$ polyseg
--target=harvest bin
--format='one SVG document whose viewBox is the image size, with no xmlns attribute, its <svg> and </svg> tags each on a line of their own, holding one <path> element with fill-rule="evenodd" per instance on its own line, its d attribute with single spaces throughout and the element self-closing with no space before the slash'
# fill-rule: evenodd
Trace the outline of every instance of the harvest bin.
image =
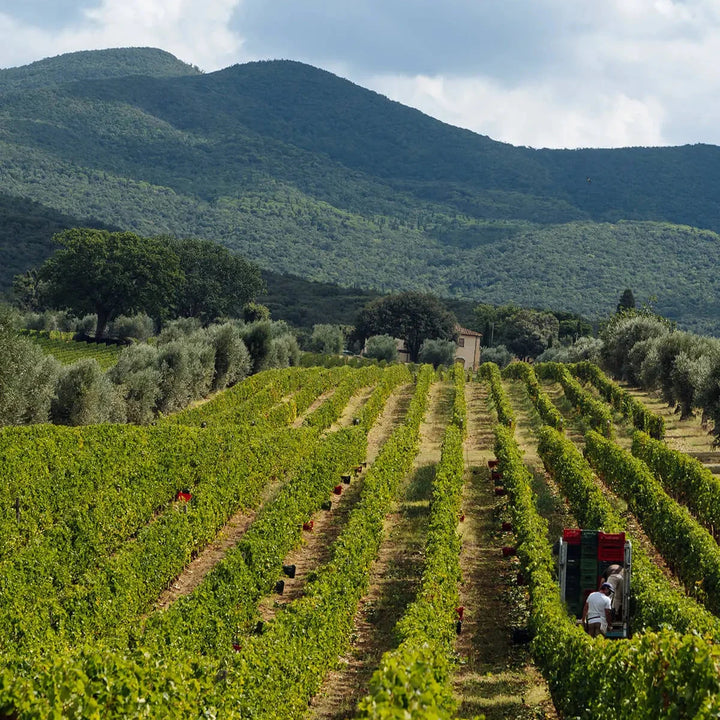
<svg viewBox="0 0 720 720">
<path fill-rule="evenodd" d="M 602 581 L 608 574 L 609 565 L 621 565 L 622 571 L 616 603 L 617 608 L 616 616 L 606 635 L 609 638 L 626 638 L 630 636 L 630 604 L 632 557 L 632 546 L 623 533 L 604 533 L 599 531 L 570 528 L 565 528 L 557 544 L 558 562 L 558 579 L 561 598 L 566 605 L 569 613 L 578 618 L 582 615 L 584 603 L 588 595 L 598 589 Z"/>
</svg>

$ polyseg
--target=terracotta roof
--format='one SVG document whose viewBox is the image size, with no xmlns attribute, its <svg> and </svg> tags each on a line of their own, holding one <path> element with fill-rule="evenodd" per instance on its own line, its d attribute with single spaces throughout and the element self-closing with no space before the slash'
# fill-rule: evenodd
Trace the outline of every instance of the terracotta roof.
<svg viewBox="0 0 720 720">
<path fill-rule="evenodd" d="M 457 324 L 456 330 L 459 334 L 463 335 L 472 336 L 482 337 L 482 333 L 471 330 L 463 327 Z"/>
</svg>

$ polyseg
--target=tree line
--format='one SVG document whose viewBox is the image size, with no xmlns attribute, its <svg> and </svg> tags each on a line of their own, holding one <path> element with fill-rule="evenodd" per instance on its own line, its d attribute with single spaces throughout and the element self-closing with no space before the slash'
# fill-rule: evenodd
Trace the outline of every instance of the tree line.
<svg viewBox="0 0 720 720">
<path fill-rule="evenodd" d="M 102 229 L 74 228 L 54 235 L 54 242 L 59 246 L 53 255 L 39 267 L 15 278 L 13 289 L 20 304 L 27 309 L 64 308 L 81 317 L 92 312 L 96 316 L 95 337 L 105 337 L 109 323 L 121 315 L 145 313 L 156 319 L 157 325 L 170 318 L 195 317 L 205 324 L 222 317 L 237 317 L 245 304 L 253 300 L 265 287 L 259 267 L 214 242 L 189 238 L 178 239 L 167 236 L 144 238 L 132 232 L 114 232 Z"/>
</svg>

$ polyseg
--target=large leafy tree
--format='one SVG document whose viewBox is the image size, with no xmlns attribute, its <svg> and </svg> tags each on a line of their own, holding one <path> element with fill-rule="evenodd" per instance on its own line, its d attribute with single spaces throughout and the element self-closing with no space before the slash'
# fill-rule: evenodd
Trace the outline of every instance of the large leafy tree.
<svg viewBox="0 0 720 720">
<path fill-rule="evenodd" d="M 238 316 L 245 304 L 253 300 L 265 287 L 259 267 L 239 256 L 233 254 L 226 248 L 212 241 L 193 239 L 172 240 L 164 237 L 177 254 L 185 279 L 177 285 L 175 299 L 175 313 L 182 317 L 198 317 L 204 324 L 223 316 Z"/>
<path fill-rule="evenodd" d="M 372 336 L 385 334 L 404 339 L 411 359 L 416 361 L 423 342 L 427 339 L 455 340 L 457 319 L 434 295 L 415 292 L 406 292 L 380 298 L 366 305 L 357 316 L 355 331 L 356 338 L 362 341 Z"/>
<path fill-rule="evenodd" d="M 536 357 L 549 347 L 556 343 L 558 339 L 559 322 L 553 313 L 523 308 L 520 308 L 505 318 L 499 332 L 496 332 L 496 338 L 518 357 Z"/>
<path fill-rule="evenodd" d="M 61 246 L 40 268 L 39 278 L 47 283 L 45 292 L 49 303 L 57 307 L 64 307 L 78 314 L 97 313 L 96 337 L 102 337 L 110 321 L 121 314 L 144 312 L 154 316 L 162 316 L 172 304 L 176 288 L 183 278 L 178 256 L 168 244 L 160 239 L 144 238 L 130 232 L 112 232 L 96 229 L 76 228 L 56 234 L 53 239 Z"/>
</svg>

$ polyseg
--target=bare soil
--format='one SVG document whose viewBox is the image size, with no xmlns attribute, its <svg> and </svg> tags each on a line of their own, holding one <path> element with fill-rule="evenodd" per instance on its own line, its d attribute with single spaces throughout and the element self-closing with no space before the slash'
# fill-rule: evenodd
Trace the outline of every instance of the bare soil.
<svg viewBox="0 0 720 720">
<path fill-rule="evenodd" d="M 274 497 L 284 482 L 284 479 L 273 481 L 265 488 L 255 509 L 245 509 L 235 514 L 225 525 L 218 534 L 213 542 L 204 548 L 175 580 L 171 586 L 160 595 L 154 606 L 154 610 L 165 610 L 179 598 L 190 594 L 203 580 L 213 567 L 223 559 L 229 550 L 237 544 L 254 520 L 259 509 Z"/>
<path fill-rule="evenodd" d="M 295 429 L 301 427 L 306 417 L 317 409 L 330 397 L 334 394 L 335 388 L 326 391 L 316 398 L 310 406 L 303 412 L 299 414 L 292 424 Z M 293 395 L 289 395 L 282 399 L 281 402 L 289 402 Z"/>
<path fill-rule="evenodd" d="M 393 632 L 396 623 L 415 596 L 424 565 L 424 544 L 434 470 L 439 459 L 441 439 L 449 418 L 452 389 L 448 383 L 436 383 L 431 387 L 429 409 L 420 430 L 421 444 L 412 472 L 404 481 L 394 510 L 385 518 L 382 547 L 372 568 L 368 593 L 362 600 L 355 618 L 350 650 L 340 659 L 338 668 L 330 673 L 320 691 L 312 701 L 308 716 L 313 720 L 339 720 L 353 717 L 359 700 L 367 693 L 368 683 L 384 652 L 392 648 L 397 642 Z"/>
<path fill-rule="evenodd" d="M 483 713 L 488 720 L 504 718 L 557 718 L 546 683 L 533 663 L 526 645 L 515 645 L 512 641 L 513 630 L 527 624 L 528 602 L 526 591 L 517 584 L 518 563 L 516 558 L 504 558 L 500 547 L 513 544 L 513 534 L 501 530 L 503 520 L 509 519 L 506 498 L 495 495 L 487 462 L 494 457 L 492 428 L 494 419 L 487 409 L 487 391 L 484 383 L 470 383 L 465 387 L 468 409 L 468 436 L 465 443 L 466 481 L 463 497 L 464 522 L 459 526 L 462 539 L 461 565 L 463 574 L 460 596 L 464 612 L 463 626 L 456 645 L 459 661 L 454 677 L 455 694 L 459 704 L 457 718 L 473 718 Z"/>
<path fill-rule="evenodd" d="M 338 419 L 328 430 L 328 432 L 333 432 L 342 428 L 349 427 L 358 413 L 365 404 L 374 390 L 374 386 L 370 386 L 361 389 L 352 396 Z"/>
</svg>

